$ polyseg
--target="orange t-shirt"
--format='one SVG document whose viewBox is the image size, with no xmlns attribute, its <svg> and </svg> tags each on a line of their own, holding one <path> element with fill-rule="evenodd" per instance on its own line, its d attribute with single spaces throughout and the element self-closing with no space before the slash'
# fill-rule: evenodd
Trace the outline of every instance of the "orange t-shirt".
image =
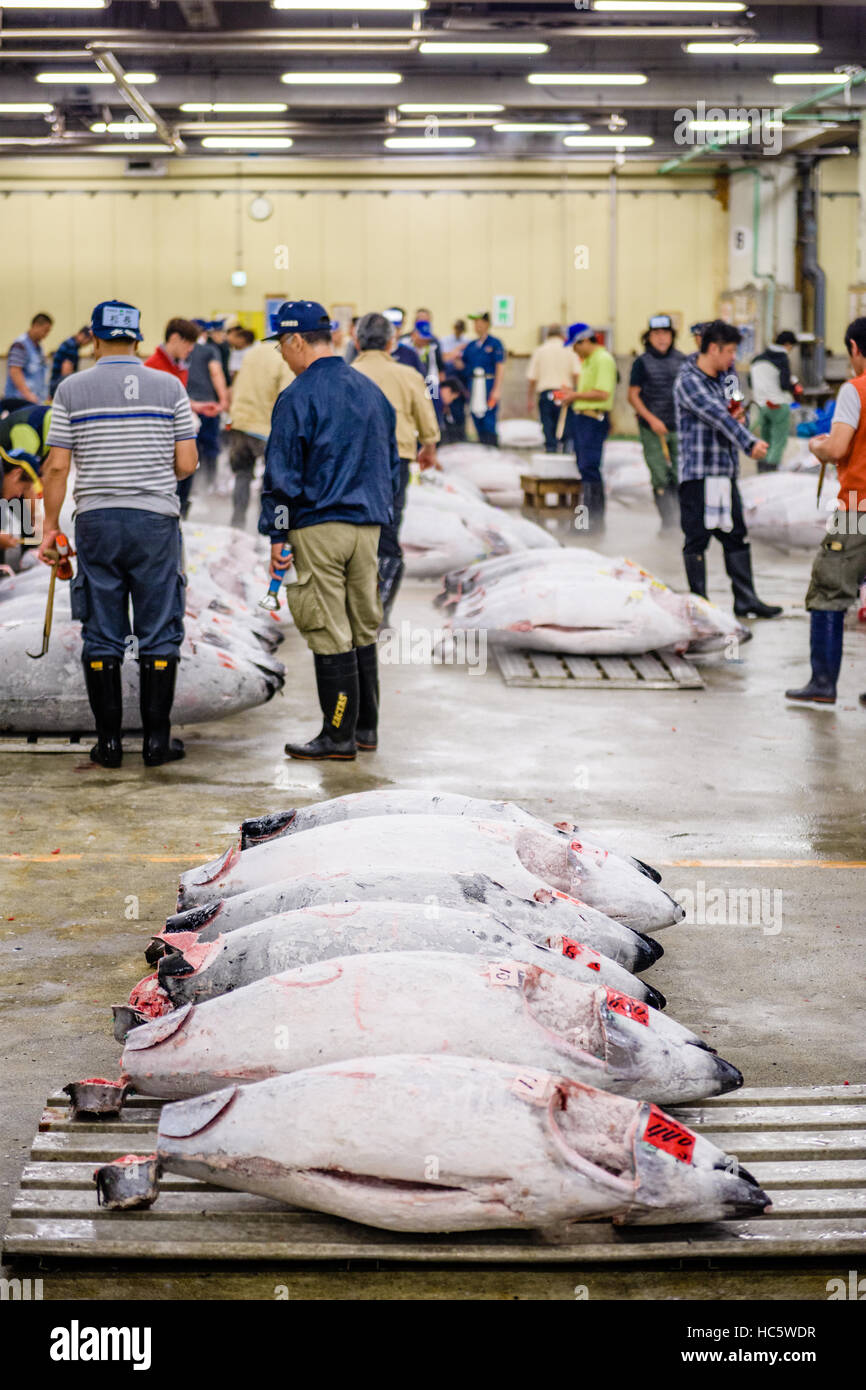
<svg viewBox="0 0 866 1390">
<path fill-rule="evenodd" d="M 838 478 L 840 486 L 838 501 L 840 507 L 847 510 L 852 500 L 852 494 L 857 497 L 852 506 L 859 511 L 866 511 L 866 372 L 851 381 L 860 398 L 860 416 L 848 452 L 838 463 Z"/>
</svg>

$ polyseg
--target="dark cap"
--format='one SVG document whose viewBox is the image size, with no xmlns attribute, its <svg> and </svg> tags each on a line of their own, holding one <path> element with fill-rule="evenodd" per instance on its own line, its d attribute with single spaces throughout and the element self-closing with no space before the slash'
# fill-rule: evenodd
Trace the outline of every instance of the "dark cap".
<svg viewBox="0 0 866 1390">
<path fill-rule="evenodd" d="M 299 333 L 313 332 L 317 330 L 330 330 L 331 323 L 330 316 L 322 305 L 314 301 L 287 301 L 280 306 L 279 310 L 272 314 L 270 323 L 271 331 L 266 340 L 278 339 L 283 336 Z"/>
<path fill-rule="evenodd" d="M 95 338 L 108 341 L 115 340 L 142 341 L 142 335 L 140 331 L 140 311 L 132 305 L 121 301 L 103 301 L 94 308 L 91 319 L 91 332 Z"/>
</svg>

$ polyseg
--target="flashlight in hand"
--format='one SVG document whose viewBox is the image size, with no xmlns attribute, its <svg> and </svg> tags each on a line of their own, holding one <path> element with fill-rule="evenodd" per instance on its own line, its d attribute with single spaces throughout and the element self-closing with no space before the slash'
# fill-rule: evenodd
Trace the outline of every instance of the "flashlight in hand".
<svg viewBox="0 0 866 1390">
<path fill-rule="evenodd" d="M 293 561 L 291 548 L 288 544 L 284 544 L 281 551 L 278 562 L 274 566 L 276 573 L 270 581 L 267 592 L 259 602 L 259 606 L 268 611 L 275 612 L 280 609 L 279 590 L 284 580 L 286 573 L 291 566 Z"/>
</svg>

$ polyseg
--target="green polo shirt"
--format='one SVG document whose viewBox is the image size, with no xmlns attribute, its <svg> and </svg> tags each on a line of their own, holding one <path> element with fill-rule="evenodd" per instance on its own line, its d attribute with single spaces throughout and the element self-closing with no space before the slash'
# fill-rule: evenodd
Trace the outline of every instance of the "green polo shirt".
<svg viewBox="0 0 866 1390">
<path fill-rule="evenodd" d="M 606 348 L 599 346 L 581 364 L 579 380 L 576 389 L 581 393 L 591 390 L 600 390 L 606 393 L 605 398 L 590 401 L 578 400 L 573 403 L 572 409 L 578 412 L 590 411 L 596 413 L 601 412 L 608 413 L 612 410 L 617 382 L 617 369 L 615 359 Z"/>
</svg>

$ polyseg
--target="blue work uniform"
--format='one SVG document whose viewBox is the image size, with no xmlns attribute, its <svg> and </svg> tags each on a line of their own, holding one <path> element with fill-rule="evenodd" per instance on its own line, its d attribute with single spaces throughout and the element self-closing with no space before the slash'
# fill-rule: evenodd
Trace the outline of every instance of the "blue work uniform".
<svg viewBox="0 0 866 1390">
<path fill-rule="evenodd" d="M 378 386 L 338 356 L 316 358 L 279 396 L 274 407 L 266 452 L 259 531 L 274 543 L 285 540 L 288 531 L 329 522 L 342 522 L 360 526 L 388 524 L 394 517 L 394 499 L 400 483 L 400 461 L 396 446 L 396 412 Z M 285 507 L 288 523 L 276 517 L 277 507 Z"/>
<path fill-rule="evenodd" d="M 488 399 L 494 385 L 496 366 L 505 360 L 505 348 L 501 341 L 488 334 L 484 339 L 477 339 L 465 346 L 461 353 L 463 366 L 459 374 L 470 393 L 475 369 L 480 367 L 484 371 Z M 498 447 L 497 424 L 498 405 L 488 408 L 483 416 L 472 415 L 478 437 L 480 443 Z"/>
<path fill-rule="evenodd" d="M 26 386 L 34 393 L 39 402 L 43 402 L 47 394 L 47 361 L 40 343 L 35 343 L 28 333 L 24 333 L 14 340 L 9 350 L 7 360 L 7 375 L 5 390 L 5 397 L 21 397 L 11 375 L 11 368 L 18 367 L 22 370 Z"/>
<path fill-rule="evenodd" d="M 67 362 L 72 363 L 72 373 L 78 371 L 79 357 L 79 346 L 75 336 L 71 336 L 60 344 L 53 354 L 49 391 L 49 395 L 53 396 L 63 377 L 62 367 Z"/>
<path fill-rule="evenodd" d="M 411 366 L 426 378 L 426 372 L 420 356 L 414 348 L 408 343 L 400 341 L 396 345 L 391 355 L 394 359 L 403 365 Z"/>
</svg>

